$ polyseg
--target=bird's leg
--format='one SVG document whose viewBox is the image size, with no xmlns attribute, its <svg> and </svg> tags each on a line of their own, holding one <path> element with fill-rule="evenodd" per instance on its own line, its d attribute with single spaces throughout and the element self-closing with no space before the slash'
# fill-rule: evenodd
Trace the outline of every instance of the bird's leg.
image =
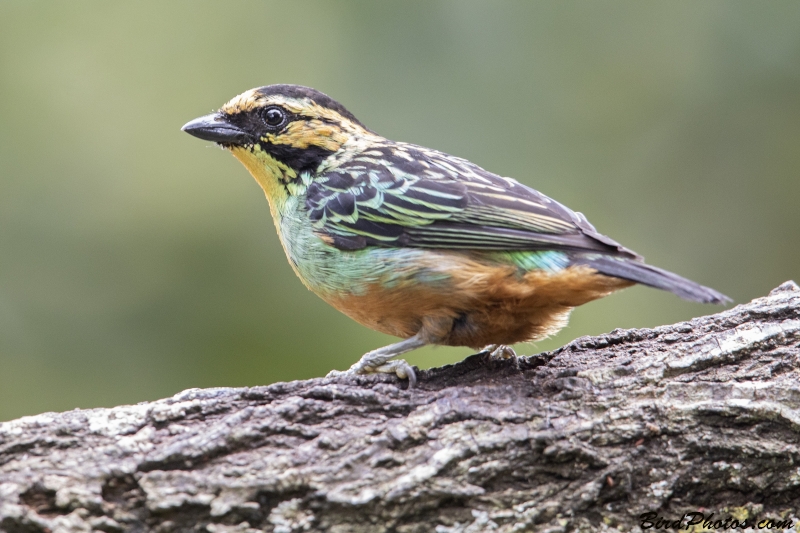
<svg viewBox="0 0 800 533">
<path fill-rule="evenodd" d="M 402 379 L 409 378 L 409 388 L 413 388 L 416 383 L 416 375 L 411 366 L 405 360 L 389 360 L 399 355 L 424 346 L 429 343 L 423 340 L 422 332 L 417 334 L 405 340 L 370 351 L 363 355 L 359 361 L 354 364 L 346 371 L 331 371 L 327 377 L 350 374 L 387 373 L 393 373 Z"/>
<path fill-rule="evenodd" d="M 505 345 L 494 344 L 490 344 L 481 349 L 481 353 L 488 353 L 492 358 L 499 359 L 510 359 L 518 357 L 512 347 Z"/>
</svg>

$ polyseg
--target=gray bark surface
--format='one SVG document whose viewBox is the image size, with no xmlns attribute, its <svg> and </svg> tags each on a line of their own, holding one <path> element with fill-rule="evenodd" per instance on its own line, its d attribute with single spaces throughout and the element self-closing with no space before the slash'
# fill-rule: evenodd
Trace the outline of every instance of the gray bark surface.
<svg viewBox="0 0 800 533">
<path fill-rule="evenodd" d="M 137 405 L 42 414 L 0 424 L 0 531 L 34 533 L 93 531 L 323 532 L 472 533 L 486 532 L 639 530 L 640 514 L 653 510 L 670 519 L 695 511 L 752 520 L 784 518 L 798 524 L 794 514 L 800 502 L 800 288 L 789 281 L 765 297 L 710 316 L 655 329 L 617 330 L 605 335 L 581 338 L 555 351 L 516 360 L 492 360 L 479 354 L 455 365 L 419 372 L 419 387 L 411 390 L 391 375 L 325 378 L 249 388 L 189 390 L 167 399 Z"/>
</svg>

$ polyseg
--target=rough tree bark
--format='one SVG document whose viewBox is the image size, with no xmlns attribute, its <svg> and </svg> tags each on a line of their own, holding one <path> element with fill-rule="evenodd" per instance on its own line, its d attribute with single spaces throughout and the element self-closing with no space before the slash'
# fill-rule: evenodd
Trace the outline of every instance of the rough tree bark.
<svg viewBox="0 0 800 533">
<path fill-rule="evenodd" d="M 411 390 L 391 376 L 318 379 L 251 388 L 190 390 L 164 400 L 131 406 L 43 414 L 0 424 L 0 530 L 5 532 L 116 531 L 303 532 L 482 532 L 639 530 L 641 514 L 652 511 L 673 521 L 686 512 L 716 513 L 713 520 L 792 521 L 800 500 L 800 288 L 789 281 L 765 297 L 715 315 L 656 329 L 616 330 L 603 336 L 581 338 L 558 350 L 518 360 L 494 361 L 478 354 L 452 366 L 420 372 L 419 388 Z"/>
</svg>

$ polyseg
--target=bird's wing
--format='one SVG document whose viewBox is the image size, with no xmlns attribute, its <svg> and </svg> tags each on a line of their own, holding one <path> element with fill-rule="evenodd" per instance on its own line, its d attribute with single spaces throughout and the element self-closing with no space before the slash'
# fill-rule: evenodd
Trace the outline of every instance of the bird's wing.
<svg viewBox="0 0 800 533">
<path fill-rule="evenodd" d="M 306 206 L 314 228 L 321 236 L 338 248 L 353 250 L 369 246 L 418 247 L 446 249 L 491 250 L 558 250 L 596 252 L 637 259 L 636 254 L 597 232 L 584 217 L 542 194 L 511 179 L 499 177 L 463 159 L 412 145 L 396 143 L 371 149 L 314 179 L 307 188 Z"/>
</svg>

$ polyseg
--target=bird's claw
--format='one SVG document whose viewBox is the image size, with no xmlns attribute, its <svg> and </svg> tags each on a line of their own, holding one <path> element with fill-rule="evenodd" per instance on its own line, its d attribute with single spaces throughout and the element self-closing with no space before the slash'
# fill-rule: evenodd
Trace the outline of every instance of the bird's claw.
<svg viewBox="0 0 800 533">
<path fill-rule="evenodd" d="M 366 373 L 380 373 L 395 374 L 400 379 L 408 379 L 409 389 L 415 387 L 417 382 L 415 370 L 404 360 L 393 360 L 376 367 L 367 367 L 361 372 Z"/>
<path fill-rule="evenodd" d="M 326 377 L 337 377 L 349 375 L 380 373 L 394 374 L 400 379 L 408 379 L 409 385 L 409 389 L 415 387 L 417 382 L 415 370 L 404 360 L 393 360 L 384 363 L 378 366 L 372 366 L 356 363 L 351 368 L 346 371 L 331 370 Z"/>
<path fill-rule="evenodd" d="M 485 353 L 489 354 L 491 358 L 496 359 L 513 359 L 517 357 L 516 353 L 512 347 L 505 345 L 491 344 L 493 345 L 488 345 L 481 350 L 481 353 Z"/>
</svg>

